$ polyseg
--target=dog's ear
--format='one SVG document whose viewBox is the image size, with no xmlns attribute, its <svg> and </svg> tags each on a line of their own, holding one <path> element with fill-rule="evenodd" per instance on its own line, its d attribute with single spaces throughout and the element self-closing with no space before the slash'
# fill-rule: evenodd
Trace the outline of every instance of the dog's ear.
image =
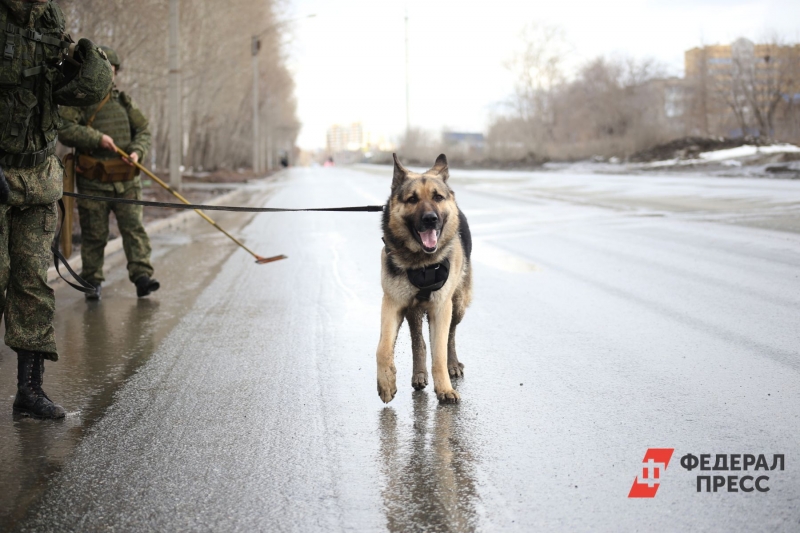
<svg viewBox="0 0 800 533">
<path fill-rule="evenodd" d="M 436 172 L 439 176 L 439 177 L 445 181 L 447 181 L 449 177 L 449 172 L 447 160 L 445 154 L 440 154 L 437 158 L 433 167 L 431 170 Z"/>
<path fill-rule="evenodd" d="M 408 170 L 400 163 L 396 153 L 393 153 L 394 165 L 393 181 L 391 189 L 394 191 L 404 183 L 408 176 Z"/>
</svg>

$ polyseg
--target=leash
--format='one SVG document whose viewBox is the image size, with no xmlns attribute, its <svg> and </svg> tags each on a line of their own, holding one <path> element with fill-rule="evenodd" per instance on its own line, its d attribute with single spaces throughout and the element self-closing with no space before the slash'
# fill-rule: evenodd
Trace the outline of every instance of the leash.
<svg viewBox="0 0 800 533">
<path fill-rule="evenodd" d="M 218 224 L 212 220 L 209 216 L 202 212 L 200 206 L 195 207 L 193 206 L 188 208 L 193 210 L 207 222 L 216 228 L 227 237 L 256 258 L 256 264 L 261 265 L 282 259 L 286 259 L 286 255 L 277 255 L 270 257 L 262 257 L 249 248 L 241 241 L 226 231 Z M 117 146 L 117 154 L 143 172 L 153 180 L 168 191 L 173 196 L 188 206 L 192 205 L 177 191 L 168 185 L 157 176 L 145 168 L 137 161 L 132 161 L 130 156 Z M 158 206 L 155 201 L 151 206 L 158 207 L 164 207 L 164 205 Z M 174 205 L 177 209 L 183 209 L 183 206 Z M 209 209 L 211 206 L 203 206 L 202 209 Z M 133 203 L 131 202 L 122 202 L 125 203 Z M 221 211 L 217 208 L 216 211 Z"/>
<path fill-rule="evenodd" d="M 202 204 L 174 203 L 118 198 L 102 197 L 70 192 L 63 192 L 64 196 L 87 200 L 129 204 L 150 207 L 181 209 L 204 210 L 257 213 L 276 212 L 381 212 L 385 209 L 383 205 L 374 205 L 343 207 L 313 208 L 279 208 L 257 207 L 225 206 L 206 205 Z"/>
<path fill-rule="evenodd" d="M 180 209 L 207 210 L 234 212 L 262 213 L 267 212 L 382 212 L 385 206 L 379 205 L 322 208 L 267 208 L 232 206 L 220 206 L 197 204 L 183 204 L 119 198 L 103 197 L 64 191 L 62 195 L 79 199 L 112 203 L 119 203 L 152 207 Z M 67 259 L 59 250 L 57 244 L 63 229 L 65 207 L 63 201 L 59 199 L 58 204 L 62 214 L 59 226 L 51 248 L 57 273 L 67 284 L 82 292 L 92 294 L 96 293 L 96 288 L 81 278 L 71 267 Z M 64 277 L 59 267 L 62 262 L 70 274 L 80 285 L 71 282 Z M 262 264 L 287 258 L 283 255 L 266 258 L 259 257 L 257 263 Z M 213 225 L 243 247 L 253 255 L 256 255 L 215 223 L 211 221 Z M 2 172 L 0 168 L 0 176 Z"/>
<path fill-rule="evenodd" d="M 51 250 L 53 254 L 56 271 L 63 281 L 75 289 L 83 293 L 97 295 L 97 288 L 87 282 L 72 269 L 66 257 L 58 250 L 58 244 L 63 228 L 66 210 L 63 201 L 59 198 L 58 203 L 62 216 L 58 229 L 51 245 Z M 72 283 L 60 272 L 59 262 L 62 262 L 70 274 L 79 284 Z"/>
<path fill-rule="evenodd" d="M 63 191 L 64 196 L 86 200 L 164 208 L 195 210 L 200 216 L 254 257 L 257 264 L 263 264 L 288 258 L 284 254 L 270 257 L 262 257 L 251 250 L 238 239 L 221 227 L 201 210 L 259 213 L 272 212 L 383 212 L 383 205 L 374 205 L 350 207 L 318 208 L 264 208 L 233 206 L 217 206 L 197 204 L 193 204 L 139 163 L 131 161 L 134 165 L 183 203 L 172 203 L 120 198 L 113 198 Z M 63 201 L 59 198 L 58 203 L 62 213 L 61 222 L 51 248 L 57 273 L 65 282 L 77 290 L 89 294 L 96 294 L 96 288 L 81 278 L 70 266 L 67 259 L 58 249 L 57 243 L 63 227 L 65 208 Z M 79 284 L 72 283 L 64 277 L 59 268 L 60 261 Z M 120 149 L 116 148 L 119 155 L 130 161 L 130 156 Z M 2 169 L 0 169 L 0 177 L 2 177 Z M 3 192 L 0 186 L 0 195 Z"/>
</svg>

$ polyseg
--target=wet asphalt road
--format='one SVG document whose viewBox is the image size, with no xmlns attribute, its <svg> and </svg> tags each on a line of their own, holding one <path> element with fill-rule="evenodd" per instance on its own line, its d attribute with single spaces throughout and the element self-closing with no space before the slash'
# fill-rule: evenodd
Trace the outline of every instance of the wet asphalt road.
<svg viewBox="0 0 800 533">
<path fill-rule="evenodd" d="M 165 286 L 153 299 L 137 302 L 121 273 L 95 308 L 65 290 L 58 290 L 61 361 L 48 367 L 47 390 L 71 411 L 67 421 L 43 423 L 0 417 L 1 516 L 7 529 L 23 531 L 641 531 L 797 531 L 800 527 L 800 246 L 800 182 L 778 181 L 452 171 L 452 184 L 473 231 L 475 298 L 459 330 L 459 354 L 467 374 L 457 384 L 463 403 L 439 407 L 432 391 L 412 391 L 410 342 L 404 325 L 397 345 L 398 396 L 385 408 L 374 389 L 380 303 L 378 214 L 266 214 L 228 222 L 261 255 L 287 254 L 290 259 L 262 267 L 205 228 L 157 236 L 155 265 Z M 388 192 L 391 169 L 370 167 L 359 169 L 294 169 L 264 195 L 269 206 L 332 206 L 382 203 Z M 769 472 L 769 493 L 696 493 L 696 472 L 680 468 L 679 458 L 691 454 L 786 454 L 786 470 Z M 648 446 L 676 449 L 655 499 L 626 498 Z M 0 391 L 9 408 L 13 391 L 13 359 L 2 351 Z"/>
</svg>

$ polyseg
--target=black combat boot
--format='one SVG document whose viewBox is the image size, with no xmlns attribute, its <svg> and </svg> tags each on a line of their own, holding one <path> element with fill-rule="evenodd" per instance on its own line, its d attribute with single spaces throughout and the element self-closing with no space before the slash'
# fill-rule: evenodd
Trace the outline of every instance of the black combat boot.
<svg viewBox="0 0 800 533">
<path fill-rule="evenodd" d="M 137 291 L 137 296 L 141 298 L 146 296 L 153 292 L 157 291 L 160 287 L 160 284 L 156 279 L 151 279 L 147 274 L 136 279 L 135 283 Z"/>
<path fill-rule="evenodd" d="M 14 413 L 45 419 L 57 419 L 64 418 L 66 414 L 64 408 L 52 402 L 42 389 L 44 369 L 44 356 L 38 353 L 21 350 L 18 353 L 18 391 L 13 406 Z"/>
<path fill-rule="evenodd" d="M 94 293 L 85 293 L 86 300 L 101 300 L 101 283 L 88 282 L 95 288 L 96 292 Z"/>
</svg>

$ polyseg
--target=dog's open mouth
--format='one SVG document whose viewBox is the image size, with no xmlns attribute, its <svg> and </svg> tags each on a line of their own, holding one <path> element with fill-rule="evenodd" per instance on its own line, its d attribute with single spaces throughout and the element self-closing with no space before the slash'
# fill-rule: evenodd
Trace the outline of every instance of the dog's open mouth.
<svg viewBox="0 0 800 533">
<path fill-rule="evenodd" d="M 418 231 L 417 233 L 424 250 L 427 252 L 431 253 L 435 251 L 437 247 L 439 235 L 439 230 L 433 229 L 423 231 Z"/>
</svg>

